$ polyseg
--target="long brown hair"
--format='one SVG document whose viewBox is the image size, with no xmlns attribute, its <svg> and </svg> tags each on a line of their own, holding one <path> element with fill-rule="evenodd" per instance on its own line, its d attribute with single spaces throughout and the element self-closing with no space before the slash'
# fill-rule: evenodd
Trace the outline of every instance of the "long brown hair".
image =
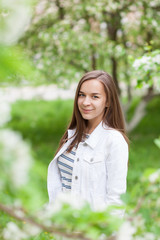
<svg viewBox="0 0 160 240">
<path fill-rule="evenodd" d="M 70 145 L 68 149 L 68 152 L 70 152 L 74 146 L 75 144 L 79 144 L 81 142 L 83 134 L 84 133 L 87 126 L 87 120 L 83 119 L 81 114 L 78 108 L 78 103 L 77 105 L 79 93 L 82 83 L 88 80 L 96 79 L 102 83 L 103 83 L 106 95 L 107 101 L 107 107 L 104 113 L 103 120 L 102 118 L 103 123 L 104 123 L 110 127 L 115 129 L 121 132 L 125 139 L 129 145 L 129 141 L 126 134 L 125 127 L 125 123 L 122 111 L 117 92 L 116 87 L 112 78 L 108 73 L 100 70 L 93 70 L 95 71 L 88 72 L 81 78 L 78 84 L 75 96 L 73 112 L 71 121 L 66 131 L 60 141 L 59 148 L 58 146 L 57 152 L 68 139 L 68 129 L 75 129 L 74 139 L 73 140 Z"/>
</svg>

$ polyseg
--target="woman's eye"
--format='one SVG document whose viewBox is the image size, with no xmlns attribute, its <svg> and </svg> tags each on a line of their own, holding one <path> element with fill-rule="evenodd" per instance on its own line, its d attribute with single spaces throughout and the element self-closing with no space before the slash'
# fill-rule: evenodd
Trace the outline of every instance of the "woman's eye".
<svg viewBox="0 0 160 240">
<path fill-rule="evenodd" d="M 95 95 L 92 97 L 95 98 L 95 99 L 99 97 Z"/>
<path fill-rule="evenodd" d="M 83 97 L 84 95 L 85 94 L 79 93 L 78 96 Z"/>
</svg>

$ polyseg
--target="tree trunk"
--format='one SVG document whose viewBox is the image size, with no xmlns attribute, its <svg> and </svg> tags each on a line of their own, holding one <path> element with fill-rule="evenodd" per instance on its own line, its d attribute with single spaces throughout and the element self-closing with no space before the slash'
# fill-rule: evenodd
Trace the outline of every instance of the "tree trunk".
<svg viewBox="0 0 160 240">
<path fill-rule="evenodd" d="M 117 44 L 117 32 L 119 28 L 120 30 L 121 18 L 121 17 L 119 13 L 118 12 L 114 13 L 105 13 L 108 14 L 106 24 L 107 22 L 107 32 L 110 40 L 113 41 L 114 44 Z M 112 74 L 117 90 L 119 95 L 121 94 L 121 90 L 120 89 L 117 74 L 118 76 L 117 72 L 118 64 L 117 60 L 114 55 L 114 51 L 113 54 L 111 57 L 112 70 Z"/>
<path fill-rule="evenodd" d="M 133 116 L 130 122 L 126 124 L 127 126 L 126 125 L 127 132 L 131 132 L 140 122 L 145 115 L 146 113 L 146 107 L 149 101 L 151 101 L 153 98 L 158 97 L 160 96 L 160 94 L 155 94 L 151 91 L 153 90 L 149 90 L 147 94 L 147 95 L 144 96 L 139 104 L 136 108 Z"/>
<path fill-rule="evenodd" d="M 65 19 L 64 18 L 65 12 L 64 14 L 64 9 L 61 5 L 59 0 L 56 0 L 56 4 L 58 8 L 59 18 L 61 20 Z"/>
<path fill-rule="evenodd" d="M 117 72 L 117 63 L 116 59 L 112 56 L 111 58 L 112 66 L 112 75 L 117 89 L 119 96 L 121 93 L 121 91 L 118 83 Z"/>
<path fill-rule="evenodd" d="M 96 59 L 94 51 L 92 51 L 91 60 L 92 70 L 96 70 Z"/>
</svg>

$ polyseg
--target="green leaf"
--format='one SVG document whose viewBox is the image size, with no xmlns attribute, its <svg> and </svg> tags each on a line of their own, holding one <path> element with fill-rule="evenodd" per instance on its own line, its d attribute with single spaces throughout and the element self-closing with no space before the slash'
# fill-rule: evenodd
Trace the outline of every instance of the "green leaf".
<svg viewBox="0 0 160 240">
<path fill-rule="evenodd" d="M 154 142 L 159 149 L 160 147 L 160 137 L 156 139 L 155 138 Z"/>
</svg>

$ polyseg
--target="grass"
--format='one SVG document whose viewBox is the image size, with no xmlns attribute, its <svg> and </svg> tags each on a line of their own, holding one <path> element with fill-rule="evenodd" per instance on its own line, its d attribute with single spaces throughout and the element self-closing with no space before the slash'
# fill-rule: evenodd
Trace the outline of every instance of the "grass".
<svg viewBox="0 0 160 240">
<path fill-rule="evenodd" d="M 160 151 L 154 143 L 154 139 L 158 137 L 160 134 L 160 123 L 159 125 L 160 117 L 159 111 L 160 107 L 160 98 L 156 97 L 158 98 L 153 99 L 148 105 L 146 111 L 146 115 L 138 125 L 132 132 L 130 135 L 131 142 L 130 151 L 130 160 L 128 176 L 128 188 L 129 190 L 132 186 L 134 184 L 138 181 L 145 168 L 159 168 L 159 161 Z"/>
<path fill-rule="evenodd" d="M 67 100 L 63 101 L 59 99 L 59 100 L 47 102 L 42 100 L 38 101 L 34 100 L 30 101 L 19 101 L 12 105 L 12 121 L 8 122 L 8 127 L 20 132 L 25 140 L 29 141 L 31 143 L 35 156 L 38 160 L 43 162 L 47 164 L 53 156 L 56 148 L 57 148 L 59 141 L 65 130 L 70 120 L 72 112 L 73 100 Z"/>
</svg>

